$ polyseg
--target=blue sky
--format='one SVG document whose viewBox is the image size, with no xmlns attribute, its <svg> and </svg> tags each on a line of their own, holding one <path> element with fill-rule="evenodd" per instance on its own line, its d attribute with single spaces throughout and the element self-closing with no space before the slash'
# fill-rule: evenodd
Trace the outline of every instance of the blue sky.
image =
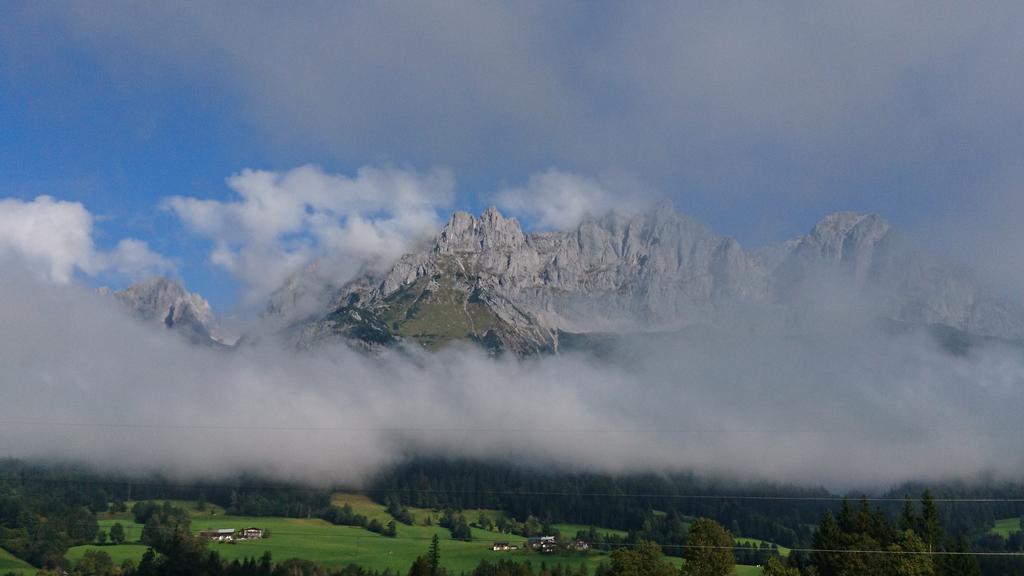
<svg viewBox="0 0 1024 576">
<path fill-rule="evenodd" d="M 176 263 L 177 274 L 222 310 L 233 307 L 249 281 L 209 258 L 214 236 L 199 234 L 163 202 L 173 196 L 230 201 L 238 198 L 224 180 L 246 169 L 285 172 L 308 163 L 350 178 L 366 165 L 425 173 L 439 167 L 452 172 L 455 196 L 435 206 L 440 217 L 452 207 L 478 211 L 508 189 L 527 189 L 531 178 L 555 169 L 606 189 L 600 207 L 641 208 L 651 197 L 665 197 L 714 229 L 754 246 L 803 233 L 823 214 L 835 210 L 873 211 L 924 237 L 941 236 L 968 261 L 1021 238 L 1013 230 L 1024 205 L 1018 182 L 1024 142 L 1024 47 L 1015 28 L 1023 9 L 1012 3 L 965 7 L 952 3 L 886 3 L 739 5 L 712 3 L 583 4 L 481 3 L 390 4 L 212 5 L 47 2 L 9 4 L 0 31 L 0 197 L 29 201 L 42 194 L 80 203 L 95 217 L 94 242 L 102 253 L 129 236 Z M 96 271 L 80 276 L 90 283 L 124 283 L 127 278 Z"/>
</svg>

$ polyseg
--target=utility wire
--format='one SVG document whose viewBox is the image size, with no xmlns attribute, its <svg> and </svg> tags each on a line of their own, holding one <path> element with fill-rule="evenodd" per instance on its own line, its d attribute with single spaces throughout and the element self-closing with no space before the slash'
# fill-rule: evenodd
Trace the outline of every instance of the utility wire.
<svg viewBox="0 0 1024 576">
<path fill-rule="evenodd" d="M 436 433 L 574 433 L 601 434 L 637 434 L 642 433 L 663 434 L 728 433 L 769 433 L 808 432 L 814 429 L 752 427 L 748 428 L 696 427 L 642 427 L 620 428 L 584 427 L 557 427 L 457 426 L 344 426 L 217 424 L 188 424 L 121 422 L 86 422 L 38 420 L 5 418 L 0 420 L 0 426 L 24 426 L 66 428 L 88 428 L 201 431 L 297 432 Z M 1021 426 L 1001 427 L 945 426 L 943 430 L 980 431 L 986 430 L 995 433 L 1024 430 Z"/>
<path fill-rule="evenodd" d="M 601 492 L 542 491 L 530 490 L 476 490 L 454 489 L 423 489 L 392 487 L 374 487 L 348 491 L 342 489 L 295 486 L 286 484 L 170 483 L 154 481 L 75 479 L 59 479 L 28 476 L 10 475 L 0 477 L 0 481 L 48 484 L 121 486 L 200 490 L 207 489 L 241 490 L 276 490 L 323 493 L 396 494 L 504 496 L 521 497 L 626 498 L 684 500 L 794 501 L 799 502 L 829 502 L 840 503 L 844 501 L 858 502 L 862 500 L 873 503 L 901 503 L 908 499 L 903 497 L 841 496 L 832 495 L 806 496 L 732 494 L 693 494 Z M 1024 498 L 972 497 L 935 497 L 931 500 L 936 503 L 955 504 L 1024 503 Z M 173 500 L 176 498 L 155 498 L 150 500 Z"/>
</svg>

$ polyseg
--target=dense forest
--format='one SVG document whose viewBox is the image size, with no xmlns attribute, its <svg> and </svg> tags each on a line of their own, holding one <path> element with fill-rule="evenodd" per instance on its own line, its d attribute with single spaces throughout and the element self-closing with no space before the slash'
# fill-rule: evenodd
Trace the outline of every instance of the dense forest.
<svg viewBox="0 0 1024 576">
<path fill-rule="evenodd" d="M 787 547 L 809 547 L 813 542 L 813 529 L 827 509 L 837 514 L 844 496 L 857 499 L 861 494 L 838 495 L 823 489 L 764 483 L 746 483 L 702 477 L 693 474 L 616 476 L 581 473 L 572 474 L 477 461 L 419 460 L 394 467 L 378 475 L 367 490 L 381 501 L 393 495 L 409 506 L 444 509 L 491 508 L 503 510 L 521 522 L 532 516 L 544 522 L 572 522 L 627 530 L 636 536 L 665 544 L 677 539 L 679 527 L 672 518 L 704 517 L 717 519 L 734 534 L 771 541 Z M 894 518 L 904 507 L 903 500 L 930 490 L 941 515 L 945 532 L 981 538 L 997 518 L 1024 516 L 1024 484 L 986 482 L 973 485 L 963 483 L 905 484 L 877 496 L 880 511 Z M 990 542 L 992 549 L 1005 549 L 1009 543 Z M 951 498 L 971 502 L 948 502 Z"/>
<path fill-rule="evenodd" d="M 500 530 L 528 536 L 552 533 L 555 522 L 619 529 L 626 535 L 600 534 L 593 530 L 574 535 L 606 550 L 635 549 L 642 541 L 658 546 L 659 554 L 684 557 L 692 545 L 690 531 L 697 519 L 711 519 L 731 536 L 761 539 L 796 550 L 784 566 L 775 547 L 730 543 L 732 557 L 744 564 L 769 564 L 804 575 L 869 574 L 896 556 L 905 561 L 899 570 L 919 570 L 913 574 L 1024 574 L 1024 558 L 999 554 L 1024 551 L 1024 534 L 1016 531 L 1007 537 L 990 531 L 995 518 L 1019 517 L 1024 509 L 1024 487 L 1010 483 L 907 485 L 856 504 L 821 488 L 730 482 L 689 475 L 608 475 L 546 471 L 494 463 L 421 459 L 388 469 L 360 489 L 382 504 L 399 524 L 415 522 L 407 507 L 437 510 L 438 524 L 451 530 L 454 539 L 471 538 L 474 518 L 463 514 L 464 510 L 483 508 L 505 511 Z M 39 568 L 66 568 L 65 554 L 69 547 L 94 541 L 98 534 L 97 513 L 126 509 L 126 502 L 140 502 L 131 509 L 137 522 L 145 525 L 141 541 L 153 550 L 138 566 L 116 567 L 122 574 L 170 574 L 167 556 L 178 562 L 201 562 L 209 574 L 277 574 L 278 566 L 267 558 L 238 563 L 223 562 L 190 537 L 187 515 L 154 501 L 174 499 L 213 503 L 236 515 L 318 518 L 394 536 L 397 524 L 370 520 L 346 506 L 331 505 L 332 488 L 310 488 L 269 483 L 248 476 L 214 483 L 183 483 L 156 476 L 145 478 L 103 474 L 77 467 L 36 465 L 12 460 L 0 462 L 0 547 Z M 481 574 L 511 570 L 534 574 L 545 573 L 540 567 L 480 566 Z M 368 573 L 352 566 L 339 573 L 354 576 Z M 867 550 L 886 550 L 900 554 L 870 554 Z M 104 561 L 91 555 L 86 564 Z"/>
</svg>

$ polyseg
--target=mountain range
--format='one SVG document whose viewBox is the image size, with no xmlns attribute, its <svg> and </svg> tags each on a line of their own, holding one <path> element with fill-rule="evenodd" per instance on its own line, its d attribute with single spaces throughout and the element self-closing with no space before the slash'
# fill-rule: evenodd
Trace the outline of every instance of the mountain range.
<svg viewBox="0 0 1024 576">
<path fill-rule="evenodd" d="M 844 212 L 827 215 L 807 234 L 771 247 L 748 251 L 732 238 L 719 235 L 665 202 L 643 215 L 611 212 L 600 217 L 587 217 L 570 231 L 525 232 L 518 221 L 490 207 L 478 216 L 457 211 L 434 238 L 401 257 L 391 266 L 337 286 L 321 277 L 317 265 L 296 273 L 270 299 L 265 316 L 280 320 L 289 339 L 299 347 L 317 346 L 340 340 L 362 347 L 388 346 L 400 342 L 416 342 L 432 350 L 461 339 L 478 343 L 490 351 L 523 354 L 559 351 L 561 343 L 576 335 L 669 332 L 695 326 L 741 326 L 757 330 L 798 330 L 839 310 L 905 324 L 941 326 L 972 335 L 1016 339 L 1024 337 L 1024 312 L 1019 303 L 987 289 L 969 273 L 918 248 L 878 215 Z M 212 315 L 202 299 L 168 289 L 166 280 L 146 282 L 114 295 L 142 316 L 161 317 L 197 336 L 213 334 Z"/>
<path fill-rule="evenodd" d="M 404 339 L 435 349 L 453 340 L 473 340 L 493 351 L 510 351 L 519 354 L 558 350 L 561 334 L 664 332 L 697 325 L 733 326 L 790 330 L 840 307 L 873 317 L 914 324 L 947 326 L 974 335 L 1007 338 L 1024 337 L 1024 309 L 984 288 L 970 274 L 918 249 L 878 215 L 844 212 L 827 215 L 807 234 L 777 246 L 751 251 L 663 203 L 646 214 L 609 213 L 599 218 L 587 217 L 571 231 L 525 233 L 515 218 L 507 218 L 491 207 L 478 216 L 457 211 L 434 239 L 403 256 L 385 272 L 368 274 L 334 290 L 324 314 L 295 325 L 298 342 L 307 345 L 335 337 L 379 346 Z"/>
</svg>

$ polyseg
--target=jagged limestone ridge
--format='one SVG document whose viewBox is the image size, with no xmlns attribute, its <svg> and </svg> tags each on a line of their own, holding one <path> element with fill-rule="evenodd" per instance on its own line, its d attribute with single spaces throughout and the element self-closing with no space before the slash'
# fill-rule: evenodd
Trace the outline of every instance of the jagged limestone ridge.
<svg viewBox="0 0 1024 576">
<path fill-rule="evenodd" d="M 434 348 L 452 340 L 473 339 L 516 352 L 557 349 L 559 333 L 666 331 L 699 324 L 727 324 L 781 311 L 791 316 L 807 308 L 809 293 L 838 288 L 861 295 L 872 307 L 868 312 L 901 321 L 941 324 L 983 335 L 1017 337 L 1024 334 L 1024 314 L 982 290 L 968 276 L 910 247 L 877 215 L 844 212 L 827 215 L 807 234 L 777 247 L 751 252 L 663 203 L 647 214 L 610 213 L 598 218 L 588 217 L 571 231 L 524 233 L 518 222 L 489 207 L 479 217 L 456 211 L 433 242 L 403 256 L 384 274 L 365 276 L 337 291 L 329 316 L 306 330 L 310 334 L 370 335 L 375 343 L 410 338 Z"/>
</svg>

